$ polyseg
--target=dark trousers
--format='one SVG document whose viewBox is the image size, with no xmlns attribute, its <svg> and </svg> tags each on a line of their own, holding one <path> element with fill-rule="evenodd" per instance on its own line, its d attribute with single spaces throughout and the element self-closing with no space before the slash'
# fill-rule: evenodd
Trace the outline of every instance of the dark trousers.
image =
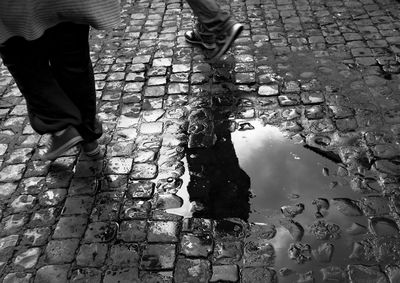
<svg viewBox="0 0 400 283">
<path fill-rule="evenodd" d="M 89 26 L 70 23 L 62 23 L 49 29 L 38 40 L 28 41 L 21 37 L 14 37 L 0 45 L 0 56 L 15 80 L 18 87 L 26 100 L 31 126 L 38 134 L 52 133 L 63 129 L 70 125 L 74 126 L 85 140 L 89 142 L 99 138 L 102 133 L 101 125 L 96 119 L 96 96 L 92 64 L 90 59 L 88 38 Z"/>
<path fill-rule="evenodd" d="M 215 0 L 186 0 L 192 10 L 194 14 L 198 19 L 198 24 L 199 22 L 201 28 L 200 32 L 204 31 L 205 32 L 211 32 L 209 33 L 219 32 L 223 31 L 232 26 L 234 22 L 231 20 L 231 16 L 229 12 L 221 9 Z"/>
</svg>

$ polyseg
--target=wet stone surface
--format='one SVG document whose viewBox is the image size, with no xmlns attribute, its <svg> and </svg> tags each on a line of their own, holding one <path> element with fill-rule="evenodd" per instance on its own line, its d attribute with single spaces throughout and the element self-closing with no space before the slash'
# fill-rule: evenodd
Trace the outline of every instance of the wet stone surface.
<svg viewBox="0 0 400 283">
<path fill-rule="evenodd" d="M 222 0 L 217 3 L 244 24 L 244 30 L 221 60 L 212 63 L 207 60 L 208 52 L 185 41 L 184 33 L 195 27 L 195 18 L 186 1 L 153 1 L 121 0 L 122 23 L 112 31 L 90 30 L 90 53 L 94 69 L 98 116 L 105 132 L 100 139 L 102 154 L 93 160 L 81 153 L 78 147 L 51 163 L 39 160 L 50 137 L 37 135 L 28 123 L 26 104 L 4 63 L 0 64 L 0 282 L 197 282 L 399 282 L 400 251 L 399 126 L 399 3 L 392 0 L 350 1 L 232 1 Z"/>
</svg>

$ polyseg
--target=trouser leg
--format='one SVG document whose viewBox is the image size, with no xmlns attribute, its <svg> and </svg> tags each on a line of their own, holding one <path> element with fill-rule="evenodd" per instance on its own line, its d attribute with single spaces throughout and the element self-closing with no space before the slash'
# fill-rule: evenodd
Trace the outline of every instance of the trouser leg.
<svg viewBox="0 0 400 283">
<path fill-rule="evenodd" d="M 230 22 L 231 17 L 229 12 L 221 10 L 221 9 L 215 0 L 186 0 L 189 5 L 193 11 L 194 15 L 198 18 L 198 22 L 200 23 L 200 28 L 199 26 L 200 31 L 217 32 L 224 30 L 231 25 L 231 20 Z"/>
<path fill-rule="evenodd" d="M 79 126 L 82 121 L 80 111 L 63 90 L 54 76 L 49 64 L 50 43 L 47 31 L 41 38 L 33 41 L 28 41 L 20 37 L 13 37 L 0 46 L 0 54 L 6 67 L 8 68 L 25 99 L 26 99 L 30 122 L 33 129 L 40 134 L 51 133 L 64 129 L 69 125 Z"/>
<path fill-rule="evenodd" d="M 99 138 L 102 133 L 101 125 L 96 118 L 96 97 L 95 84 L 92 63 L 90 58 L 88 37 L 89 35 L 89 26 L 70 23 L 64 23 L 57 26 L 52 30 L 50 35 L 53 44 L 50 51 L 50 63 L 53 74 L 60 86 L 74 104 L 79 110 L 82 119 L 82 123 L 76 127 L 83 138 L 87 141 L 92 141 Z"/>
</svg>

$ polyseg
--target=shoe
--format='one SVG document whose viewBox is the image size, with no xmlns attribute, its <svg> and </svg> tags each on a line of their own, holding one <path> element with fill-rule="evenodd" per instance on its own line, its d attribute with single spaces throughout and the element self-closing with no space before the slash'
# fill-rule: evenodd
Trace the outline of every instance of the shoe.
<svg viewBox="0 0 400 283">
<path fill-rule="evenodd" d="M 223 55 L 225 54 L 227 50 L 231 47 L 232 44 L 240 34 L 242 31 L 244 27 L 243 25 L 239 23 L 235 23 L 225 32 L 221 34 L 218 35 L 217 40 L 217 46 L 214 51 L 210 56 L 209 60 L 214 61 L 218 59 Z"/>
<path fill-rule="evenodd" d="M 65 129 L 61 131 L 52 134 L 49 143 L 47 152 L 43 155 L 42 160 L 54 160 L 76 145 L 83 141 L 83 139 L 75 128 L 70 126 Z"/>
<path fill-rule="evenodd" d="M 81 145 L 83 152 L 89 157 L 93 157 L 97 156 L 100 152 L 100 147 L 97 141 L 95 140 L 96 141 L 88 142 L 83 142 Z"/>
<path fill-rule="evenodd" d="M 200 35 L 200 33 L 196 30 L 190 30 L 192 31 L 187 31 L 184 36 L 185 36 L 185 40 L 190 43 L 195 44 L 201 45 L 202 47 L 206 49 L 211 50 L 215 49 L 217 46 L 218 45 L 214 42 L 206 42 L 206 35 Z M 213 34 L 210 34 L 210 37 L 213 37 Z M 214 40 L 209 40 L 212 41 Z"/>
</svg>

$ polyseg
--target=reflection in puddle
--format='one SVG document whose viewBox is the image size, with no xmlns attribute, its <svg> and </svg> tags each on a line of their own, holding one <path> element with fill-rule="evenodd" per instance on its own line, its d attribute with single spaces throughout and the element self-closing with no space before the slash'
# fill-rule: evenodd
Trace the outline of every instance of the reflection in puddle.
<svg viewBox="0 0 400 283">
<path fill-rule="evenodd" d="M 239 131 L 232 133 L 232 139 L 241 168 L 251 177 L 251 192 L 253 197 L 250 201 L 252 212 L 248 221 L 258 223 L 271 223 L 277 226 L 277 234 L 270 242 L 275 248 L 275 269 L 287 268 L 300 273 L 305 273 L 312 270 L 317 283 L 322 280 L 319 270 L 326 265 L 318 254 L 319 246 L 323 244 L 322 249 L 329 243 L 333 244 L 332 251 L 328 251 L 328 258 L 333 257 L 328 265 L 336 265 L 344 268 L 349 262 L 348 258 L 352 248 L 352 244 L 356 236 L 350 236 L 343 231 L 355 222 L 366 226 L 366 217 L 345 217 L 327 202 L 336 197 L 357 198 L 345 182 L 337 176 L 338 165 L 329 159 L 287 139 L 277 127 L 269 126 L 263 126 L 258 123 L 254 122 L 255 129 L 250 131 Z M 289 258 L 289 247 L 294 243 L 293 234 L 283 227 L 281 220 L 287 218 L 287 207 L 294 209 L 301 207 L 300 214 L 292 214 L 293 220 L 304 228 L 304 235 L 300 242 L 310 245 L 314 255 L 300 264 Z M 328 236 L 334 232 L 326 229 L 326 237 L 319 236 L 326 227 L 340 227 L 340 231 L 336 231 L 336 236 Z M 288 275 L 280 278 L 279 282 L 292 282 L 297 279 L 297 274 Z M 318 231 L 319 238 L 309 232 L 311 226 Z M 343 184 L 333 188 L 332 184 Z M 319 263 L 314 259 L 319 258 Z"/>
<path fill-rule="evenodd" d="M 369 240 L 368 229 L 375 235 L 392 236 L 398 232 L 393 221 L 383 218 L 374 218 L 368 222 L 359 200 L 363 196 L 351 189 L 350 181 L 340 173 L 343 169 L 337 159 L 289 140 L 278 128 L 252 121 L 249 130 L 230 132 L 226 123 L 216 126 L 217 141 L 212 148 L 189 149 L 185 161 L 185 174 L 182 178 L 184 183 L 178 194 L 185 202 L 181 208 L 167 211 L 187 217 L 196 217 L 216 219 L 231 218 L 239 218 L 250 223 L 275 227 L 277 232 L 272 239 L 265 238 L 274 251 L 273 268 L 280 273 L 279 282 L 294 282 L 303 275 L 307 277 L 311 271 L 316 282 L 322 282 L 323 277 L 340 278 L 338 282 L 347 282 L 342 275 L 348 264 L 377 264 L 373 256 L 366 256 L 376 240 Z M 256 233 L 251 236 L 254 240 L 258 237 Z"/>
</svg>

